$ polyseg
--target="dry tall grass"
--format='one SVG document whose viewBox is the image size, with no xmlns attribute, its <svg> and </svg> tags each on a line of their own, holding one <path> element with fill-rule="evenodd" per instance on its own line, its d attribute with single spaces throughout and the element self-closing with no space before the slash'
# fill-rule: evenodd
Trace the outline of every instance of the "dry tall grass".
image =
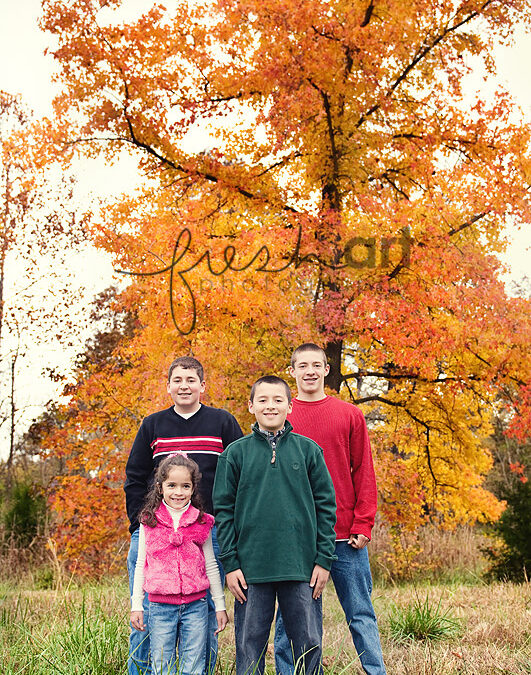
<svg viewBox="0 0 531 675">
<path fill-rule="evenodd" d="M 415 587 L 411 585 L 391 588 L 376 588 L 373 597 L 381 632 L 383 649 L 388 675 L 529 675 L 531 671 L 531 585 L 500 584 L 489 585 L 442 585 Z M 440 600 L 442 611 L 447 609 L 461 621 L 462 633 L 458 638 L 433 644 L 420 642 L 396 643 L 390 637 L 388 619 L 394 607 L 404 607 L 418 599 L 424 601 L 426 594 L 435 606 Z M 332 585 L 328 583 L 324 598 L 324 655 L 325 673 L 336 674 L 363 675 L 343 615 Z M 234 652 L 232 628 L 221 637 L 221 663 L 232 660 Z M 272 675 L 273 656 L 270 647 L 267 660 Z"/>
<path fill-rule="evenodd" d="M 415 533 L 401 533 L 398 550 L 393 550 L 390 534 L 388 526 L 377 519 L 370 547 L 371 564 L 375 579 L 388 583 L 394 583 L 398 581 L 418 581 L 423 579 L 448 581 L 457 578 L 473 581 L 484 573 L 488 565 L 481 549 L 492 544 L 492 539 L 486 535 L 477 527 L 462 526 L 450 531 L 442 530 L 428 524 Z"/>
<path fill-rule="evenodd" d="M 530 675 L 531 668 L 531 585 L 498 584 L 447 584 L 376 588 L 373 597 L 382 635 L 382 645 L 389 675 Z M 123 675 L 127 648 L 128 622 L 128 596 L 126 579 L 118 579 L 111 584 L 75 587 L 66 583 L 62 590 L 39 591 L 4 583 L 0 585 L 0 660 L 2 675 L 54 673 L 112 675 Z M 417 600 L 424 602 L 427 596 L 435 607 L 440 600 L 442 611 L 448 610 L 461 621 L 461 636 L 433 644 L 420 642 L 397 643 L 390 637 L 389 618 L 395 607 L 405 607 Z M 324 659 L 326 675 L 362 674 L 333 586 L 328 584 L 324 599 Z M 221 636 L 220 660 L 217 675 L 234 674 L 234 637 L 232 624 Z M 87 657 L 83 652 L 89 649 L 88 639 L 98 641 L 103 666 L 86 670 Z M 62 667 L 43 667 L 43 658 L 52 658 Z M 271 648 L 268 653 L 269 675 L 273 673 Z M 85 635 L 89 626 L 94 629 L 99 627 L 97 634 Z M 229 599 L 229 613 L 232 617 L 232 603 Z"/>
</svg>

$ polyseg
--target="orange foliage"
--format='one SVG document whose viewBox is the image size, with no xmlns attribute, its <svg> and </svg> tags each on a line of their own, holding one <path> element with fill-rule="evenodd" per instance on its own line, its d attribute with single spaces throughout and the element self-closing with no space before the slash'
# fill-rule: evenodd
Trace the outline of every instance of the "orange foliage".
<svg viewBox="0 0 531 675">
<path fill-rule="evenodd" d="M 515 474 L 522 483 L 528 482 L 528 478 L 525 474 L 525 466 L 518 462 L 510 463 L 509 467 L 511 472 Z"/>
<path fill-rule="evenodd" d="M 229 408 L 246 428 L 249 419 L 244 407 L 251 381 L 265 372 L 285 373 L 291 348 L 308 339 L 324 344 L 333 366 L 329 387 L 362 406 L 371 423 L 379 472 L 383 511 L 391 522 L 414 528 L 429 516 L 444 525 L 498 518 L 502 507 L 481 485 L 493 461 L 483 444 L 500 397 L 513 406 L 529 377 L 527 301 L 507 297 L 499 277 L 504 225 L 510 220 L 529 221 L 529 127 L 511 122 L 512 103 L 501 91 L 489 102 L 465 98 L 469 58 L 483 59 L 489 69 L 493 41 L 510 33 L 514 20 L 529 21 L 530 7 L 525 0 L 442 2 L 283 0 L 224 0 L 162 4 L 133 19 L 127 2 L 44 0 L 43 26 L 55 35 L 64 94 L 56 103 L 60 124 L 52 142 L 111 159 L 125 146 L 138 153 L 139 167 L 149 178 L 142 193 L 122 199 L 102 213 L 93 230 L 96 243 L 113 255 L 117 269 L 133 273 L 114 308 L 135 315 L 134 331 L 119 342 L 106 363 L 87 371 L 75 387 L 69 424 L 48 442 L 55 451 L 61 438 L 73 473 L 83 465 L 85 481 L 66 482 L 55 491 L 55 506 L 65 515 L 61 500 L 72 494 L 83 510 L 93 508 L 92 489 L 109 516 L 90 524 L 111 542 L 125 532 L 116 499 L 100 495 L 99 488 L 117 483 L 140 418 L 165 404 L 164 370 L 175 354 L 192 353 L 206 364 L 208 402 Z M 87 528 L 63 516 L 70 539 L 89 549 L 96 540 Z M 189 135 L 210 132 L 201 151 L 190 151 Z"/>
</svg>

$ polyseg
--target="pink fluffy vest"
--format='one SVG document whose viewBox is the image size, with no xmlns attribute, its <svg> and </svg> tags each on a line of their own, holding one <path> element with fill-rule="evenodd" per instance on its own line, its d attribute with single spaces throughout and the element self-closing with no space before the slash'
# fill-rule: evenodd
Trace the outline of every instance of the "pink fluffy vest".
<svg viewBox="0 0 531 675">
<path fill-rule="evenodd" d="M 199 522 L 200 511 L 191 504 L 180 519 L 178 527 L 175 531 L 172 518 L 165 505 L 161 503 L 155 514 L 158 524 L 154 527 L 144 526 L 146 542 L 146 561 L 144 571 L 144 589 L 148 594 L 151 601 L 178 604 L 188 603 L 203 597 L 210 585 L 206 575 L 205 560 L 202 548 L 208 537 L 214 523 L 214 517 L 205 513 L 202 518 L 203 522 Z"/>
</svg>

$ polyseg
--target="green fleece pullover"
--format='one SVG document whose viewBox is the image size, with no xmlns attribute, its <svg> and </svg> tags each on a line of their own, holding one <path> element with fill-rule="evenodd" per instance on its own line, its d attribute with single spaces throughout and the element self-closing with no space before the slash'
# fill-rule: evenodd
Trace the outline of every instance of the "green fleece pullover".
<svg viewBox="0 0 531 675">
<path fill-rule="evenodd" d="M 320 447 L 309 439 L 293 432 L 291 424 L 286 422 L 285 432 L 278 438 L 275 455 L 265 434 L 255 425 L 252 433 L 230 444 L 220 456 L 214 481 L 213 498 L 218 540 L 221 551 L 220 558 L 226 573 L 241 568 L 248 583 L 261 583 L 286 580 L 309 581 L 315 564 L 329 570 L 335 557 L 335 499 L 333 485 Z"/>
</svg>

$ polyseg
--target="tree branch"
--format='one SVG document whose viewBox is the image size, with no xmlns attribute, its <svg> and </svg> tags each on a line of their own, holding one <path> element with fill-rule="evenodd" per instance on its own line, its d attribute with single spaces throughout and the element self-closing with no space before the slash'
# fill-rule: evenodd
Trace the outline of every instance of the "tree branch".
<svg viewBox="0 0 531 675">
<path fill-rule="evenodd" d="M 362 403 L 373 401 L 378 401 L 390 406 L 402 408 L 411 418 L 425 429 L 426 437 L 425 451 L 427 460 L 428 468 L 432 477 L 435 486 L 455 488 L 453 485 L 440 482 L 437 478 L 433 469 L 431 460 L 430 441 L 430 434 L 431 428 L 428 423 L 422 420 L 410 411 L 403 402 L 393 401 L 390 400 L 378 395 L 375 395 L 353 400 L 356 405 Z"/>
<path fill-rule="evenodd" d="M 384 379 L 413 379 L 419 382 L 432 383 L 440 383 L 470 380 L 481 381 L 476 375 L 472 375 L 465 377 L 448 377 L 431 379 L 420 377 L 414 373 L 394 374 L 373 371 L 359 370 L 358 372 L 345 375 L 343 375 L 343 380 L 352 379 L 361 379 L 365 377 L 374 377 Z"/>
<path fill-rule="evenodd" d="M 425 40 L 424 45 L 419 48 L 412 60 L 396 78 L 385 94 L 385 98 L 389 97 L 423 58 L 428 54 L 442 41 L 448 36 L 479 15 L 479 9 L 472 12 L 467 16 L 453 25 L 444 29 L 442 33 L 433 38 L 427 45 Z M 368 109 L 366 113 L 362 114 L 355 126 L 358 128 L 375 112 L 380 109 L 382 103 L 376 103 Z M 494 0 L 487 0 L 481 9 L 487 7 Z"/>
<path fill-rule="evenodd" d="M 451 229 L 448 233 L 449 237 L 471 226 L 479 220 L 486 216 L 491 211 L 484 211 L 480 213 L 473 216 L 468 220 L 463 223 L 459 226 Z"/>
<path fill-rule="evenodd" d="M 364 17 L 361 24 L 360 23 L 360 27 L 366 27 L 369 23 L 371 19 L 374 8 L 374 0 L 370 0 L 369 4 L 366 9 Z"/>
</svg>

